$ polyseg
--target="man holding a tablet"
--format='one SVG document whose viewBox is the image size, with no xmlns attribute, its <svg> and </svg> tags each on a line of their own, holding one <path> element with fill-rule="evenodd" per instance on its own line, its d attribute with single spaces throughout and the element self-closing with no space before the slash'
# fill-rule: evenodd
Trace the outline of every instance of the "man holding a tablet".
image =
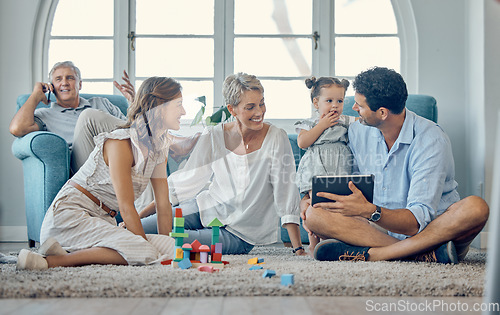
<svg viewBox="0 0 500 315">
<path fill-rule="evenodd" d="M 318 197 L 328 198 L 311 206 L 309 196 L 305 196 L 301 205 L 305 229 L 324 239 L 314 248 L 314 257 L 319 260 L 367 260 L 372 261 L 406 259 L 445 263 L 456 263 L 465 257 L 471 242 L 484 226 L 488 218 L 489 208 L 484 200 L 476 196 L 470 196 L 460 200 L 454 178 L 454 164 L 450 141 L 440 126 L 406 109 L 407 89 L 403 78 L 393 70 L 376 67 L 359 74 L 354 80 L 355 102 L 352 108 L 359 113 L 360 119 L 349 127 L 349 144 L 354 156 L 356 174 L 374 175 L 373 202 L 369 202 L 352 181 L 348 186 L 352 193 L 348 195 L 323 192 L 316 192 Z"/>
</svg>

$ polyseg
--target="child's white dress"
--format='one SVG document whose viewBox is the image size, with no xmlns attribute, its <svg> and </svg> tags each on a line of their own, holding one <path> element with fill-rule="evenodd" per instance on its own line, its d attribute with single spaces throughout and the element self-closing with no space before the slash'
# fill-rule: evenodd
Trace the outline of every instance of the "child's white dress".
<svg viewBox="0 0 500 315">
<path fill-rule="evenodd" d="M 347 145 L 348 141 L 348 126 L 355 121 L 355 117 L 343 115 L 341 115 L 337 124 L 326 129 L 310 147 L 308 147 L 306 152 L 300 161 L 297 173 L 297 185 L 301 193 L 306 193 L 312 189 L 312 177 L 319 175 L 347 175 L 352 173 L 352 153 Z M 310 130 L 319 122 L 319 118 L 314 119 L 310 118 L 295 123 L 297 134 L 301 129 L 306 130 Z"/>
</svg>

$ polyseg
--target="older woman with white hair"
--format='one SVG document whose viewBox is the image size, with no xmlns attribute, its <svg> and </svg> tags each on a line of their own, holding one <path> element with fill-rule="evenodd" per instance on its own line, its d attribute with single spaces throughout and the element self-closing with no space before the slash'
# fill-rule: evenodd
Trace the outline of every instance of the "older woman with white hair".
<svg viewBox="0 0 500 315">
<path fill-rule="evenodd" d="M 279 222 L 288 230 L 296 256 L 305 254 L 301 244 L 299 226 L 299 210 L 300 196 L 294 180 L 295 174 L 295 165 L 293 153 L 286 132 L 264 121 L 266 106 L 264 100 L 264 90 L 260 82 L 255 76 L 243 73 L 229 75 L 224 82 L 223 93 L 228 110 L 235 119 L 231 122 L 207 127 L 201 136 L 189 159 L 184 167 L 170 175 L 169 182 L 171 202 L 182 208 L 185 221 L 185 228 L 190 235 L 184 242 L 190 242 L 196 239 L 202 243 L 210 244 L 212 235 L 208 225 L 214 218 L 218 218 L 224 226 L 220 231 L 220 240 L 223 245 L 223 254 L 240 254 L 247 253 L 256 245 L 264 245 L 277 242 L 279 237 Z M 155 231 L 156 227 L 155 215 L 142 219 L 145 230 L 150 233 Z"/>
</svg>

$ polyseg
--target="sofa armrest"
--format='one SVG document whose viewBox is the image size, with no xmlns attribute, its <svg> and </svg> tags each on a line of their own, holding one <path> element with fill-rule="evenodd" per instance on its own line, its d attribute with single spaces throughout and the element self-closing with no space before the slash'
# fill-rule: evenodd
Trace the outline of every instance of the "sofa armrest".
<svg viewBox="0 0 500 315">
<path fill-rule="evenodd" d="M 42 222 L 46 211 L 54 198 L 64 183 L 68 180 L 70 173 L 70 158 L 69 147 L 65 140 L 56 134 L 44 131 L 38 131 L 27 134 L 23 137 L 15 139 L 12 145 L 12 154 L 22 161 L 23 165 L 25 197 L 25 206 L 28 228 L 28 236 L 30 240 L 39 241 L 39 234 Z"/>
</svg>

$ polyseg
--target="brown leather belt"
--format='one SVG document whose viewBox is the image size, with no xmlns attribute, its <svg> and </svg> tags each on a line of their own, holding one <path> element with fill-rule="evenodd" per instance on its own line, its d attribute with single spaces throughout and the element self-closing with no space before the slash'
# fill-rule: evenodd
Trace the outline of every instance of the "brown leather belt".
<svg viewBox="0 0 500 315">
<path fill-rule="evenodd" d="M 78 184 L 70 180 L 69 182 L 68 180 L 68 184 L 74 187 L 84 194 L 102 209 L 108 213 L 111 217 L 115 217 L 117 215 L 117 211 L 111 209 L 105 205 L 97 198 L 84 188 Z"/>
</svg>

